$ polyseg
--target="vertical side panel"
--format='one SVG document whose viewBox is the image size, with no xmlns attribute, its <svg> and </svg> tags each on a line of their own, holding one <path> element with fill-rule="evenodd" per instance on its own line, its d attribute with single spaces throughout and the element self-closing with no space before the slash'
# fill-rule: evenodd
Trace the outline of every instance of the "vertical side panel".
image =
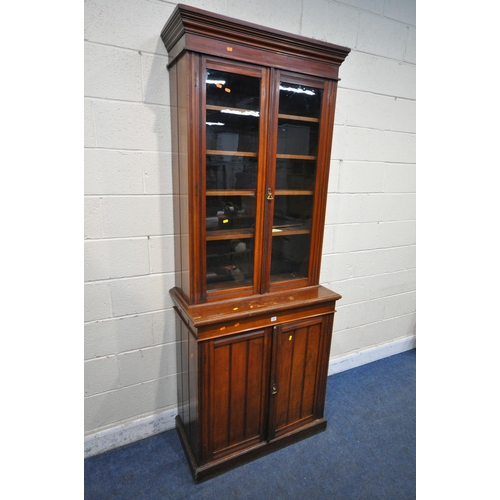
<svg viewBox="0 0 500 500">
<path fill-rule="evenodd" d="M 198 342 L 194 335 L 190 332 L 188 332 L 188 342 L 189 358 L 188 362 L 189 376 L 189 421 L 188 425 L 189 429 L 188 433 L 192 449 L 196 458 L 198 455 L 198 374 Z M 184 328 L 188 328 L 184 324 Z"/>
<path fill-rule="evenodd" d="M 185 216 L 189 218 L 190 251 L 190 272 L 189 279 L 191 294 L 190 299 L 192 304 L 202 302 L 203 293 L 201 284 L 202 278 L 205 279 L 204 266 L 204 258 L 205 253 L 202 247 L 202 239 L 201 234 L 205 226 L 205 221 L 202 216 L 203 208 L 201 193 L 202 179 L 203 175 L 201 153 L 203 147 L 201 130 L 202 124 L 202 96 L 204 91 L 201 82 L 201 57 L 195 54 L 187 53 L 187 72 L 185 84 L 186 92 L 186 104 L 188 112 L 186 127 L 188 141 L 187 148 L 188 156 L 187 161 L 189 185 L 189 208 Z"/>
<path fill-rule="evenodd" d="M 177 358 L 179 372 L 177 377 L 178 399 L 178 414 L 183 426 L 185 434 L 196 460 L 199 460 L 199 447 L 198 443 L 199 429 L 198 402 L 198 343 L 196 338 L 187 325 L 182 319 L 176 307 L 176 316 Z"/>
<path fill-rule="evenodd" d="M 171 127 L 172 133 L 172 177 L 173 199 L 174 224 L 175 266 L 175 286 L 182 288 L 182 283 L 181 279 L 182 273 L 182 246 L 181 201 L 180 197 L 181 193 L 180 179 L 181 179 L 179 156 L 179 136 L 178 131 L 179 127 L 178 96 L 178 67 L 175 63 L 169 70 L 170 90 Z"/>
<path fill-rule="evenodd" d="M 188 77 L 187 64 L 187 56 L 183 55 L 177 61 L 175 65 L 170 68 L 171 80 L 171 90 L 175 95 L 171 96 L 172 116 L 172 122 L 172 129 L 176 134 L 172 141 L 174 177 L 174 214 L 176 246 L 176 284 L 192 302 L 190 280 L 190 253 L 189 210 L 189 166 L 188 161 L 189 129 L 187 81 Z"/>
<path fill-rule="evenodd" d="M 187 333 L 187 329 L 185 329 L 183 323 L 176 313 L 175 322 L 176 320 L 177 358 L 178 367 L 177 384 L 178 414 L 184 424 L 189 420 L 187 415 L 189 397 L 188 390 L 188 375 L 187 362 L 188 356 Z"/>
<path fill-rule="evenodd" d="M 309 277 L 309 284 L 314 285 L 319 283 L 324 232 L 324 227 L 326 215 L 326 204 L 328 192 L 328 182 L 330 170 L 331 151 L 332 145 L 337 88 L 338 82 L 326 80 L 323 101 L 321 123 L 322 123 L 319 141 L 317 165 L 318 163 L 318 172 L 315 189 L 316 194 L 315 198 L 313 220 Z"/>
</svg>

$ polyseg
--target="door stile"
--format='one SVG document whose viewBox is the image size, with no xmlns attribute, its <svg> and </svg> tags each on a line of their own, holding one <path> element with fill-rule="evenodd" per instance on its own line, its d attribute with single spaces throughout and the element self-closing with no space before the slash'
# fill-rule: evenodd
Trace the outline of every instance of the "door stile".
<svg viewBox="0 0 500 500">
<path fill-rule="evenodd" d="M 272 233 L 274 208 L 275 170 L 277 147 L 278 125 L 279 86 L 280 78 L 280 71 L 274 69 L 270 69 L 269 92 L 269 99 L 268 130 L 266 141 L 267 146 L 265 155 L 266 161 L 266 168 L 261 191 L 263 198 L 264 222 L 262 234 L 263 238 L 262 251 L 262 267 L 260 293 L 264 294 L 270 291 L 270 279 L 272 244 Z"/>
<path fill-rule="evenodd" d="M 255 251 L 254 262 L 254 293 L 264 293 L 265 282 L 266 278 L 264 272 L 257 272 L 257 270 L 263 270 L 266 266 L 266 251 L 265 244 L 267 236 L 266 228 L 268 225 L 266 191 L 269 165 L 268 152 L 271 144 L 265 124 L 268 124 L 270 120 L 272 102 L 274 97 L 274 93 L 270 91 L 271 79 L 270 70 L 263 68 L 261 95 L 261 125 L 259 131 L 259 141 L 258 164 L 259 173 L 256 194 L 256 204 L 257 210 L 256 217 L 255 248 L 262 251 Z M 264 228 L 258 232 L 257 228 Z"/>
</svg>

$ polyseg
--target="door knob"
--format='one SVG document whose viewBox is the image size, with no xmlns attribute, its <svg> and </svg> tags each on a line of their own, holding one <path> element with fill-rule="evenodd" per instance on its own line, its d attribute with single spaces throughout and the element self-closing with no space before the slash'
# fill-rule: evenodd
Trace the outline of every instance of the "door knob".
<svg viewBox="0 0 500 500">
<path fill-rule="evenodd" d="M 267 193 L 267 200 L 273 200 L 273 196 L 271 188 L 268 188 Z"/>
<path fill-rule="evenodd" d="M 272 395 L 274 395 L 278 392 L 277 391 L 276 383 L 273 383 L 272 386 Z"/>
</svg>

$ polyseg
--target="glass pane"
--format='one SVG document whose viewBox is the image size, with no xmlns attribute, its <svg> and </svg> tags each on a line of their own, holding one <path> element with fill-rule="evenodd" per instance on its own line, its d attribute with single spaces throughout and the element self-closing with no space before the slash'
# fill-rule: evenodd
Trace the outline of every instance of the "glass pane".
<svg viewBox="0 0 500 500">
<path fill-rule="evenodd" d="M 278 126 L 278 137 L 275 180 L 274 207 L 272 237 L 271 272 L 271 282 L 276 282 L 308 277 L 308 271 L 311 237 L 310 233 L 311 229 L 316 178 L 316 165 L 321 111 L 322 89 L 285 82 L 280 82 L 280 92 Z"/>
<path fill-rule="evenodd" d="M 255 77 L 251 77 L 219 70 L 209 69 L 206 74 L 206 97 L 207 105 L 215 105 L 259 111 L 260 107 L 260 79 Z"/>
<path fill-rule="evenodd" d="M 314 188 L 316 168 L 316 161 L 301 160 L 295 159 L 277 159 L 276 166 L 276 173 L 275 190 L 313 190 Z"/>
<path fill-rule="evenodd" d="M 221 111 L 215 111 L 207 110 L 207 115 L 206 122 L 207 126 L 206 143 L 207 151 L 213 150 L 225 152 L 229 151 L 234 152 L 251 152 L 256 153 L 258 149 L 259 123 L 258 117 L 252 116 L 241 116 Z"/>
<path fill-rule="evenodd" d="M 317 152 L 318 134 L 319 124 L 287 119 L 279 119 L 278 126 L 278 137 L 277 154 L 315 156 Z"/>
<path fill-rule="evenodd" d="M 206 217 L 207 239 L 212 236 L 217 236 L 211 233 L 215 231 L 223 231 L 241 229 L 254 230 L 255 222 L 255 197 L 251 196 L 206 196 Z"/>
<path fill-rule="evenodd" d="M 310 234 L 293 234 L 286 236 L 273 236 L 271 271 L 271 282 L 288 280 L 307 277 L 308 273 Z"/>
<path fill-rule="evenodd" d="M 252 77 L 208 68 L 206 75 L 206 259 L 206 276 L 207 290 L 227 289 L 253 285 L 254 238 L 256 215 L 256 207 L 255 203 L 258 169 L 258 159 L 260 115 L 260 78 Z"/>
<path fill-rule="evenodd" d="M 312 216 L 313 202 L 313 197 L 304 195 L 294 196 L 281 196 L 277 194 L 275 197 L 273 228 L 286 228 L 295 227 L 310 228 Z"/>
<path fill-rule="evenodd" d="M 253 238 L 236 238 L 234 239 L 210 240 L 206 244 L 207 260 L 207 289 L 211 290 L 225 288 L 231 288 L 252 285 L 253 269 Z"/>
<path fill-rule="evenodd" d="M 255 191 L 257 180 L 257 158 L 238 156 L 216 155 L 207 155 L 206 170 L 206 190 L 251 190 Z"/>
<path fill-rule="evenodd" d="M 322 89 L 321 89 L 283 82 L 280 83 L 279 114 L 299 115 L 306 117 L 320 118 L 322 95 Z"/>
<path fill-rule="evenodd" d="M 221 71 L 207 70 L 206 82 L 207 96 L 206 125 L 206 145 L 207 151 L 213 150 L 222 151 L 257 152 L 258 148 L 260 96 L 260 79 Z"/>
</svg>

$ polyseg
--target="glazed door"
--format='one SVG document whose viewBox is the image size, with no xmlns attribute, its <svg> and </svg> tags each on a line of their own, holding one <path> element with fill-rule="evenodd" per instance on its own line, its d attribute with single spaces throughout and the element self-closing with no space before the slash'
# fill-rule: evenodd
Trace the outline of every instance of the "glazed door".
<svg viewBox="0 0 500 500">
<path fill-rule="evenodd" d="M 207 356 L 203 377 L 208 383 L 208 391 L 205 395 L 206 407 L 208 414 L 204 431 L 204 440 L 205 458 L 209 461 L 258 444 L 266 440 L 267 426 L 267 405 L 268 401 L 270 344 L 270 329 L 263 329 L 210 341 L 206 346 Z"/>
<path fill-rule="evenodd" d="M 270 421 L 269 430 L 269 440 L 277 438 L 322 416 L 320 409 L 321 403 L 318 398 L 322 384 L 326 378 L 325 368 L 320 354 L 325 347 L 325 317 L 320 317 L 277 326 L 274 328 L 273 345 L 273 371 L 271 377 Z"/>
<path fill-rule="evenodd" d="M 326 200 L 329 153 L 326 149 L 328 142 L 328 125 L 333 113 L 333 107 L 329 105 L 332 94 L 329 84 L 323 80 L 277 71 L 273 71 L 271 86 L 275 97 L 272 108 L 269 144 L 272 145 L 268 159 L 268 190 L 270 194 L 267 209 L 267 259 L 264 271 L 267 291 L 282 287 L 311 285 L 318 277 L 321 242 L 317 236 L 323 233 L 324 211 L 320 208 Z"/>
<path fill-rule="evenodd" d="M 259 287 L 260 274 L 254 271 L 260 268 L 263 217 L 262 208 L 262 189 L 265 173 L 266 127 L 268 112 L 267 93 L 268 71 L 262 68 L 208 59 L 204 63 L 204 114 L 205 130 L 203 144 L 202 184 L 204 188 L 202 197 L 205 225 L 202 240 L 206 253 L 205 261 L 201 262 L 205 296 L 211 299 L 221 299 L 228 295 L 256 293 Z"/>
</svg>

